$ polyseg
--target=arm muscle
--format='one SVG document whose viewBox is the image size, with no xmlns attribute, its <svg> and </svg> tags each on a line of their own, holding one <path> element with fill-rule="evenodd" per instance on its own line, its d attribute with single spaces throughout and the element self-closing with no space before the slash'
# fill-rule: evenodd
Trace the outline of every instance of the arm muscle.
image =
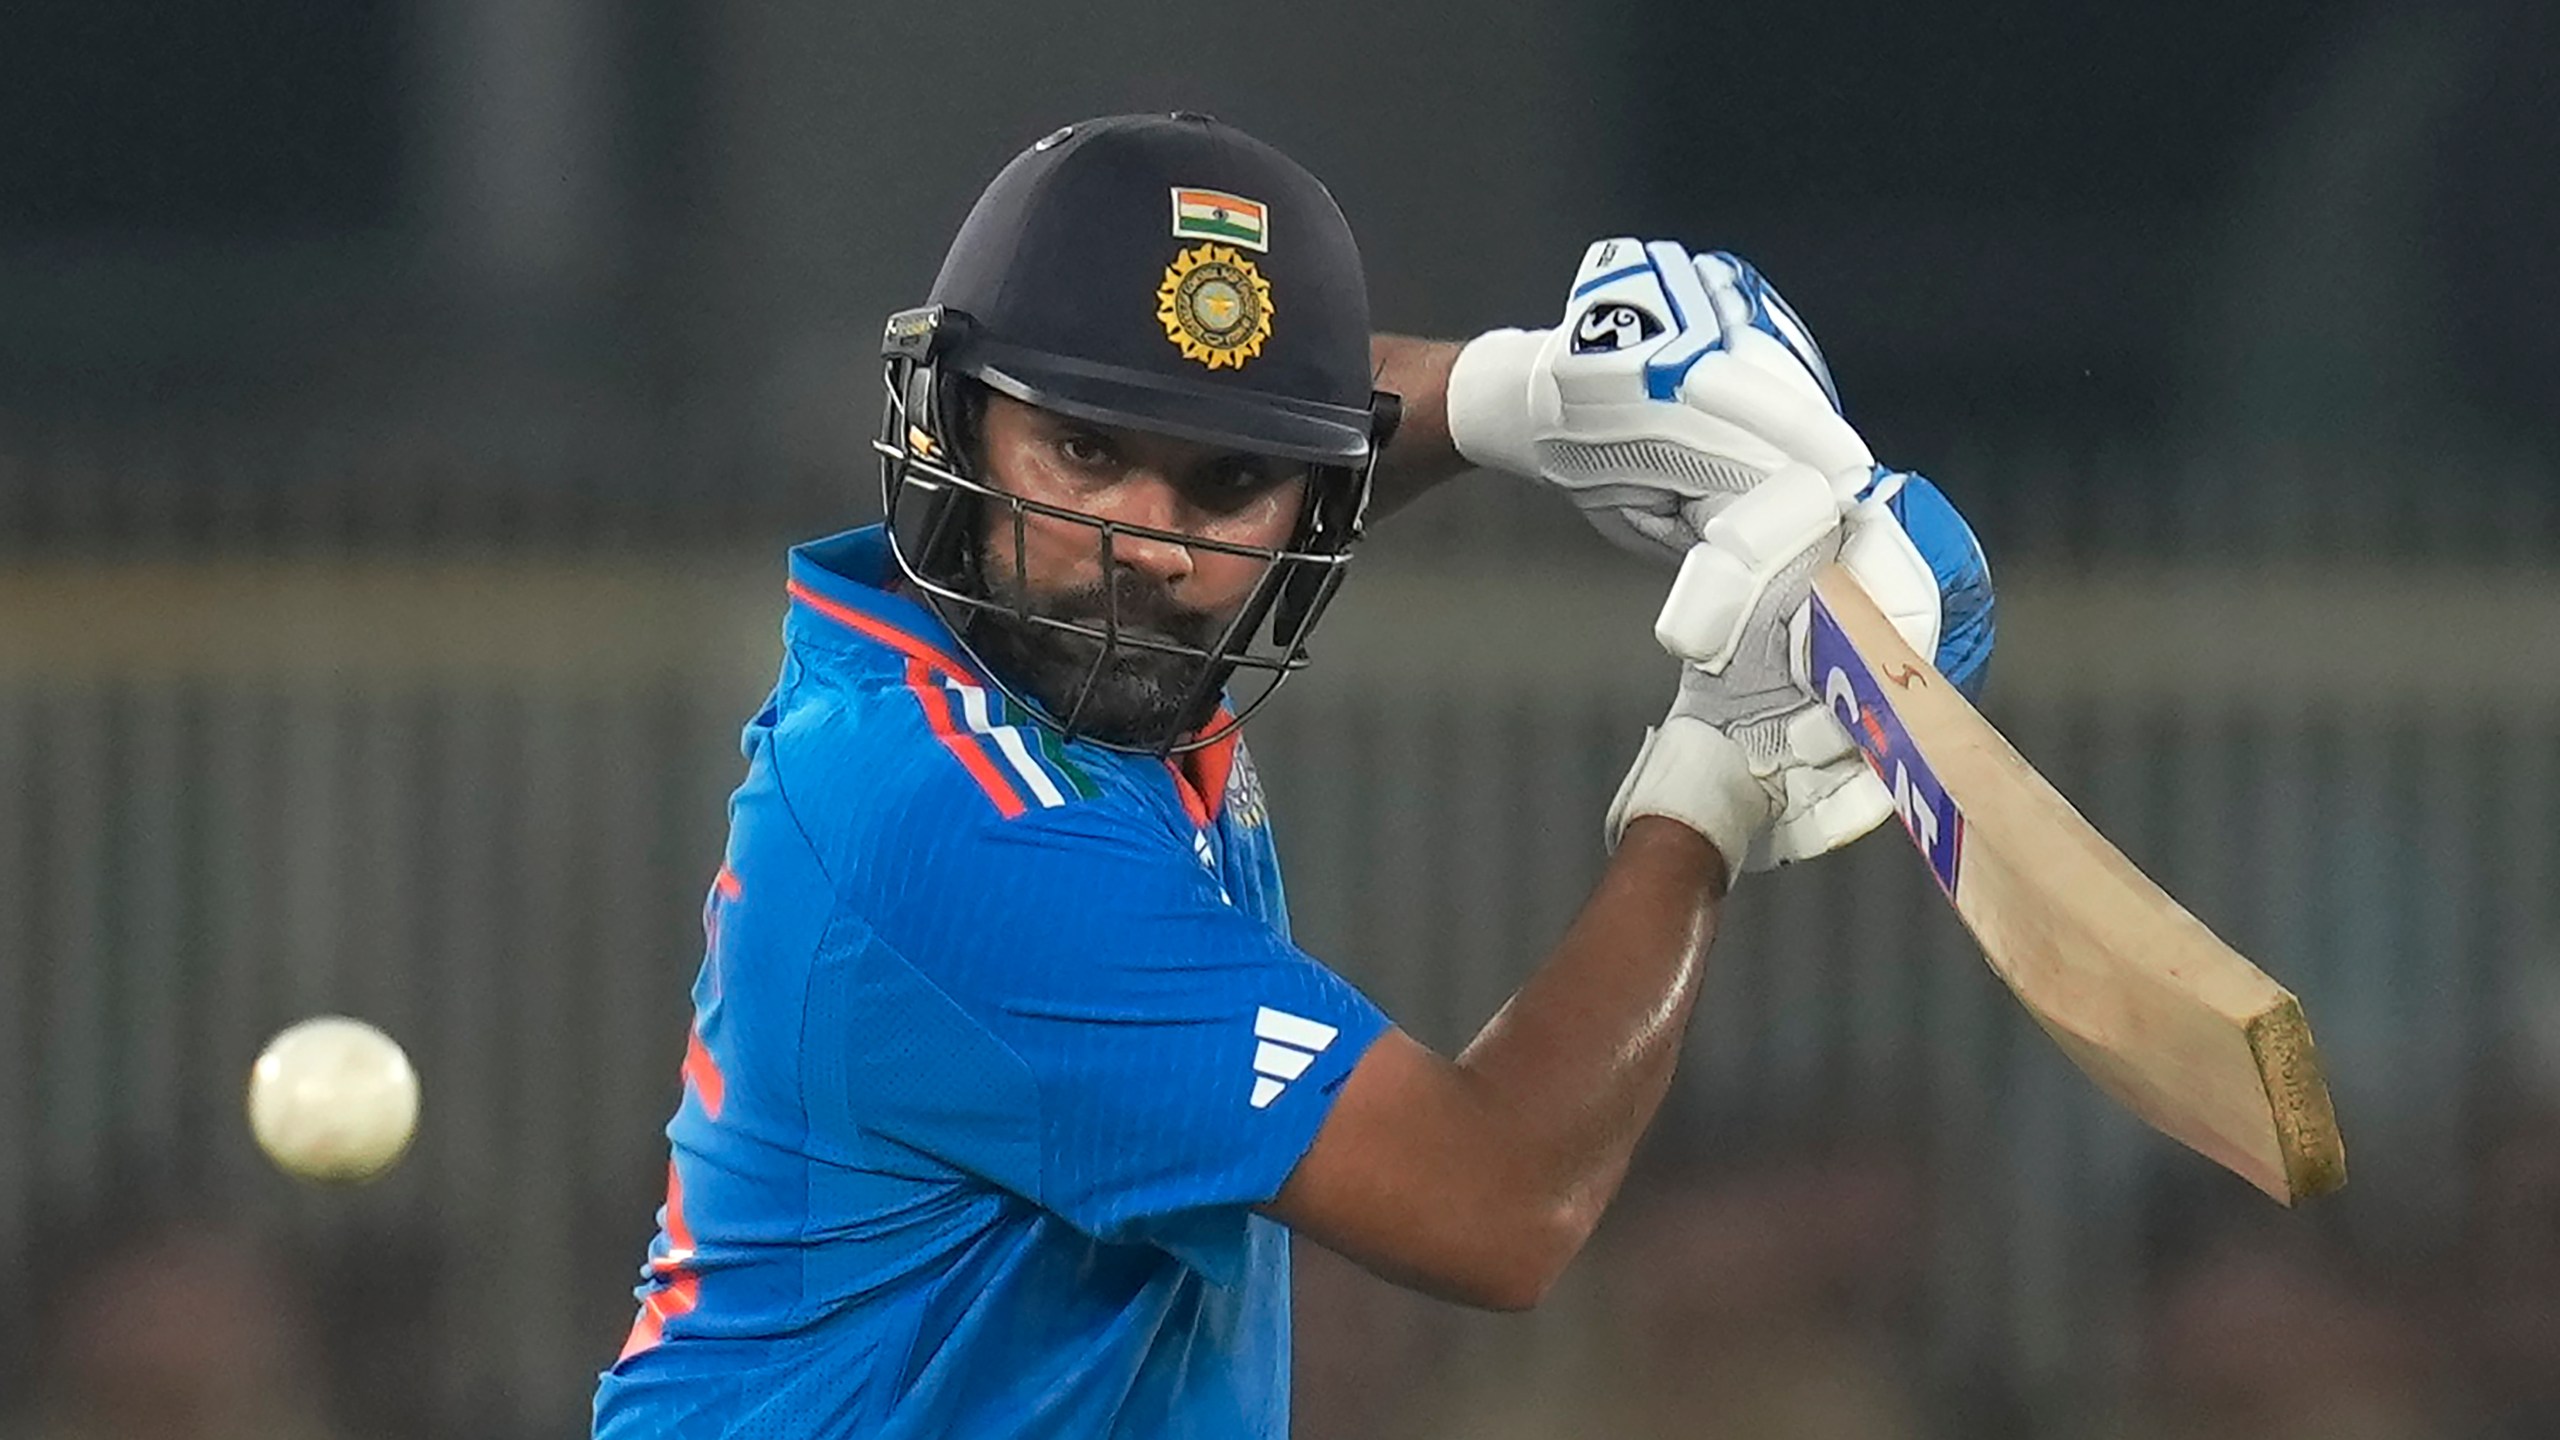
<svg viewBox="0 0 2560 1440">
<path fill-rule="evenodd" d="M 1533 1305 L 1581 1245 L 1621 1182 L 1634 1147 L 1664 1098 L 1696 997 L 1725 881 L 1721 859 L 1707 841 L 1675 822 L 1647 817 L 1632 824 L 1599 886 L 1547 961 L 1455 1061 L 1437 1056 L 1399 1031 L 1383 1036 L 1354 1069 L 1311 1148 L 1269 1208 L 1279 1220 L 1389 1278 L 1449 1298 L 1503 1309 Z"/>
</svg>

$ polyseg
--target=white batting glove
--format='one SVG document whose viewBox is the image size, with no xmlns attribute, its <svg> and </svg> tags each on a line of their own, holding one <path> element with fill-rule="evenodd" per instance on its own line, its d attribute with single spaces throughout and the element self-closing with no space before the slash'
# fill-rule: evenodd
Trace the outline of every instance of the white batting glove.
<svg viewBox="0 0 2560 1440">
<path fill-rule="evenodd" d="M 1841 534 L 1830 484 L 1810 467 L 1789 466 L 1721 509 L 1689 552 L 1655 625 L 1657 640 L 1684 660 L 1677 695 L 1663 724 L 1650 730 L 1609 811 L 1604 832 L 1612 850 L 1633 817 L 1658 814 L 1686 824 L 1717 846 L 1735 879 L 1780 813 L 1788 792 L 1787 772 L 1806 764 L 1808 746 L 1826 751 L 1839 732 L 1806 683 L 1808 599 L 1813 576 L 1840 551 Z"/>
<path fill-rule="evenodd" d="M 1947 602 L 1937 575 L 1889 506 L 1906 476 L 1881 470 L 1845 418 L 1820 348 L 1790 306 L 1746 261 L 1719 251 L 1692 257 L 1678 244 L 1619 238 L 1587 248 L 1560 325 L 1548 331 L 1497 330 L 1464 346 L 1448 386 L 1450 431 L 1462 454 L 1476 464 L 1526 475 L 1563 491 L 1602 535 L 1641 556 L 1679 559 L 1716 513 L 1790 463 L 1805 463 L 1825 475 L 1844 518 L 1841 558 L 1919 654 L 1936 657 Z M 1834 719 L 1819 712 L 1791 742 L 1779 818 L 1752 848 L 1748 868 L 1764 869 L 1829 852 L 1873 830 L 1891 811 L 1890 797 Z"/>
<path fill-rule="evenodd" d="M 1682 699 L 1673 713 L 1695 715 L 1739 743 L 1749 770 L 1767 789 L 1776 811 L 1738 856 L 1728 851 L 1729 873 L 1764 870 L 1825 854 L 1868 833 L 1894 812 L 1890 795 L 1829 709 L 1813 701 L 1809 678 L 1810 587 L 1813 574 L 1834 557 L 1865 585 L 1879 585 L 1885 595 L 1909 580 L 1910 542 L 1899 525 L 1876 519 L 1885 499 L 1865 501 L 1836 529 L 1824 522 L 1828 485 L 1809 467 L 1785 467 L 1708 523 L 1702 542 L 1692 549 L 1656 622 L 1657 642 L 1685 663 Z M 1901 628 L 1936 630 L 1937 587 L 1930 581 L 1915 595 L 1906 589 L 1894 617 Z M 1820 529 L 1824 539 L 1798 551 L 1787 548 Z M 1913 602 L 1930 607 L 1926 618 L 1907 613 Z"/>
<path fill-rule="evenodd" d="M 1469 462 L 1541 480 L 1568 495 L 1600 533 L 1637 554 L 1677 562 L 1715 511 L 1789 462 L 1808 464 L 1828 477 L 1844 510 L 1870 484 L 1876 467 L 1867 446 L 1842 417 L 1825 362 L 1806 327 L 1749 264 L 1721 251 L 1693 257 L 1677 243 L 1615 238 L 1590 245 L 1576 275 L 1561 324 L 1547 331 L 1495 330 L 1463 347 L 1447 388 L 1449 432 Z"/>
<path fill-rule="evenodd" d="M 1764 870 L 1826 854 L 1867 834 L 1894 813 L 1890 793 L 1828 707 L 1816 706 L 1793 734 L 1792 764 L 1783 771 L 1781 814 L 1743 862 L 1746 870 Z M 1941 626 L 1941 595 L 1935 575 L 1908 535 L 1886 508 L 1892 492 L 1884 488 L 1855 507 L 1844 522 L 1839 561 L 1857 579 L 1919 655 L 1935 655 Z M 1809 662 L 1803 649 L 1809 636 L 1799 630 L 1795 660 L 1801 671 Z"/>
</svg>

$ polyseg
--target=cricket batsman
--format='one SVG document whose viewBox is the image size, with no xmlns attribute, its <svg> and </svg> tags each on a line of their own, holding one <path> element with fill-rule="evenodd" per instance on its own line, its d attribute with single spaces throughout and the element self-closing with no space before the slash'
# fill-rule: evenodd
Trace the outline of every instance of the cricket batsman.
<svg viewBox="0 0 2560 1440">
<path fill-rule="evenodd" d="M 1838 558 L 1958 684 L 1979 676 L 1991 642 L 1989 577 L 1969 531 L 1924 479 L 1880 468 L 1846 423 L 1811 335 L 1754 270 L 1729 256 L 1613 238 L 1586 251 L 1560 325 L 1448 344 L 1372 335 L 1360 254 L 1328 191 L 1280 152 L 1201 115 L 1112 116 L 1061 128 L 1010 162 L 964 220 L 927 299 L 887 322 L 882 467 L 887 520 L 792 552 L 780 679 L 742 739 L 748 766 L 712 889 L 666 1190 L 630 1336 L 595 1398 L 598 1437 L 1285 1437 L 1288 1432 L 1292 1231 L 1405 1285 L 1478 1307 L 1534 1306 L 1591 1234 L 1669 1084 L 1727 890 L 1743 871 L 1824 854 L 1876 825 L 1891 801 L 1803 682 L 1804 611 L 1813 572 Z M 1433 1054 L 1291 938 L 1273 836 L 1238 726 L 1298 667 L 1367 524 L 1471 466 L 1507 470 L 1562 489 L 1614 540 L 1682 566 L 1665 618 L 1723 641 L 1707 663 L 1688 663 L 1604 819 L 1609 865 L 1569 932 L 1459 1056 Z"/>
</svg>

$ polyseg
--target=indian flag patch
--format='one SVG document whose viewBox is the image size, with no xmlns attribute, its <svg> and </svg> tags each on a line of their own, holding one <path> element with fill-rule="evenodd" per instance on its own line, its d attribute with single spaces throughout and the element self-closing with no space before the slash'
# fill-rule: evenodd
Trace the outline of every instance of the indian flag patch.
<svg viewBox="0 0 2560 1440">
<path fill-rule="evenodd" d="M 1268 252 L 1267 209 L 1262 203 L 1228 193 L 1198 188 L 1177 187 L 1172 190 L 1173 235 L 1178 238 L 1208 238 L 1222 240 L 1260 252 Z"/>
</svg>

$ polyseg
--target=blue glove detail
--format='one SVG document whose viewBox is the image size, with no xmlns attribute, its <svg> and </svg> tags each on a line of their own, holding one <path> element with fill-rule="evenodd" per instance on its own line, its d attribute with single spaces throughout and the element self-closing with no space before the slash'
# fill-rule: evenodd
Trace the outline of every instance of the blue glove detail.
<svg viewBox="0 0 2560 1440">
<path fill-rule="evenodd" d="M 1711 252 L 1711 258 L 1723 260 L 1736 270 L 1735 286 L 1749 302 L 1748 324 L 1781 341 L 1820 385 L 1835 412 L 1842 410 L 1840 396 L 1825 359 L 1802 319 L 1753 265 L 1730 252 Z"/>
<path fill-rule="evenodd" d="M 1676 242 L 1651 242 L 1644 249 L 1678 333 L 1645 363 L 1645 384 L 1650 398 L 1673 402 L 1690 370 L 1708 353 L 1731 348 L 1732 337 L 1746 326 L 1774 338 L 1818 384 L 1836 414 L 1841 410 L 1840 397 L 1823 355 L 1803 321 L 1754 266 L 1731 252 L 1715 251 L 1691 259 Z M 1629 266 L 1601 278 L 1610 281 L 1636 271 Z M 1575 290 L 1577 298 L 1590 285 Z"/>
<path fill-rule="evenodd" d="M 1942 609 L 1940 638 L 1932 664 L 1970 701 L 1979 701 L 1996 637 L 1994 590 L 1988 561 L 1969 525 L 1934 484 L 1916 473 L 1900 472 L 1901 486 L 1885 503 L 1931 568 L 1940 590 Z M 1879 471 L 1880 480 L 1896 473 Z"/>
</svg>

